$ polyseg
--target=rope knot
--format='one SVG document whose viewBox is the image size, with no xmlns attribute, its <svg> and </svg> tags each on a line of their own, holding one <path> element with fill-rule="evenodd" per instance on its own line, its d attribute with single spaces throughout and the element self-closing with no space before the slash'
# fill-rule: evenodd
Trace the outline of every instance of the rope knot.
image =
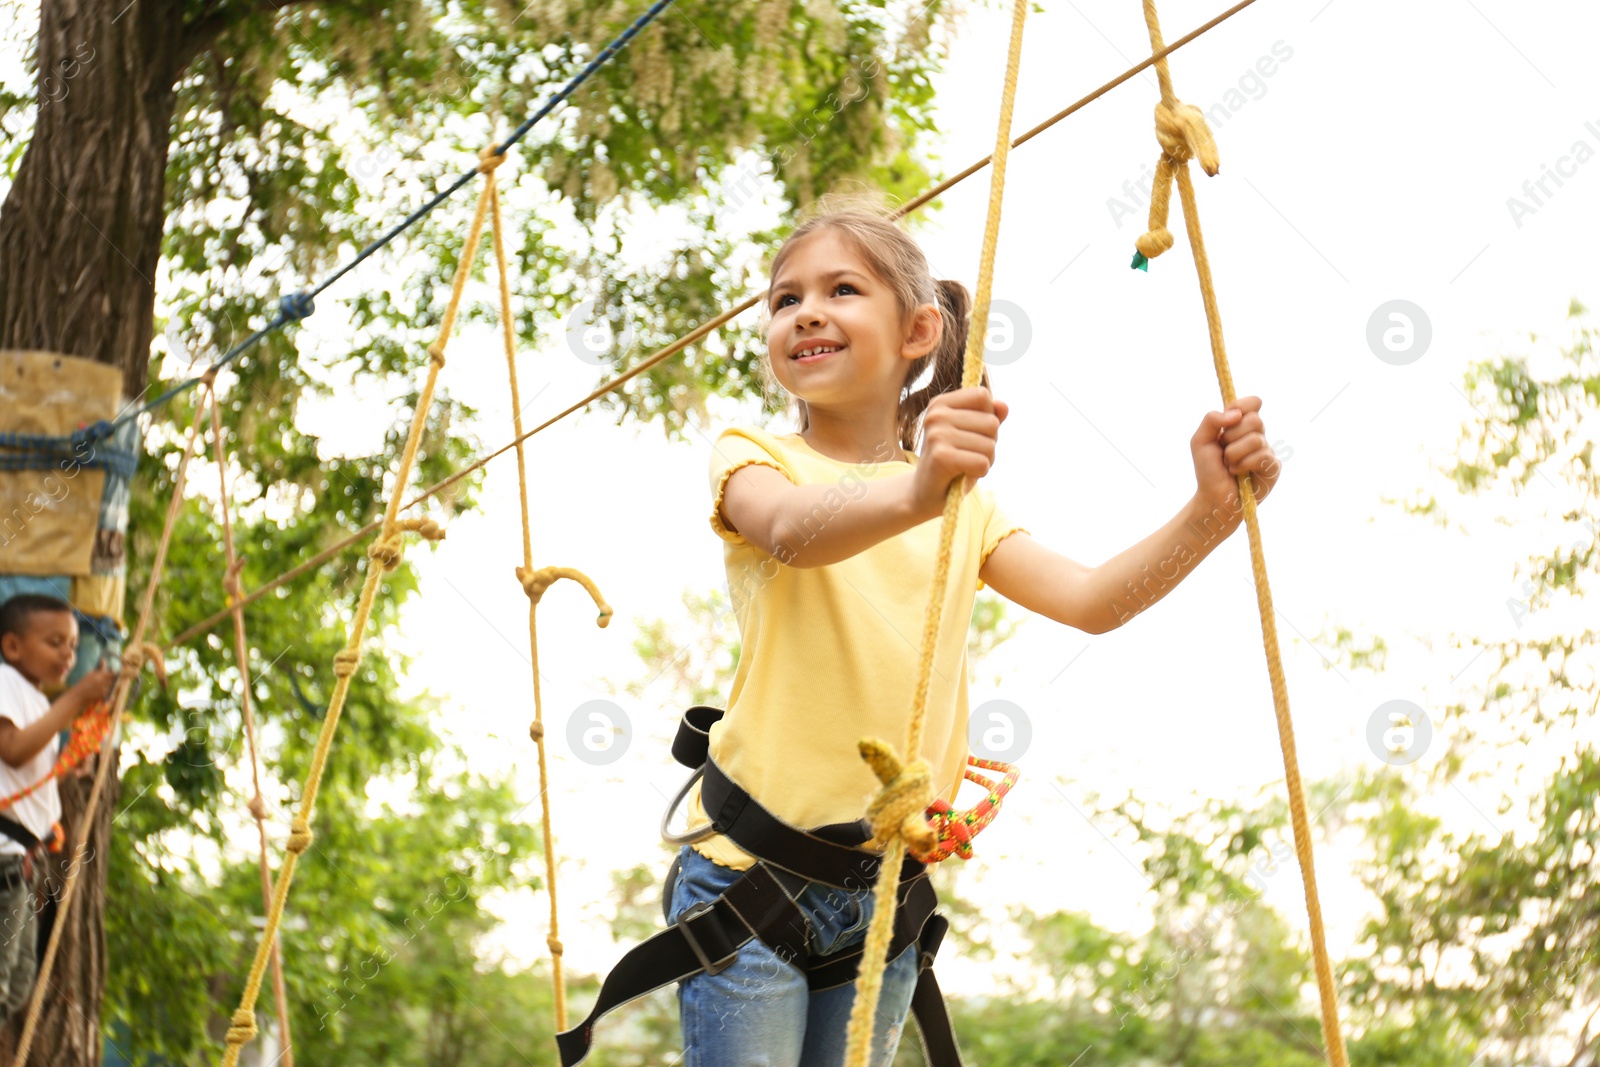
<svg viewBox="0 0 1600 1067">
<path fill-rule="evenodd" d="M 479 155 L 480 161 L 477 169 L 480 174 L 490 174 L 508 159 L 508 154 L 499 150 L 499 146 L 492 143 L 481 150 Z"/>
<path fill-rule="evenodd" d="M 240 575 L 245 562 L 244 557 L 238 557 L 226 569 L 222 579 L 222 583 L 226 597 L 226 603 L 230 607 L 242 597 L 242 585 L 240 579 Z"/>
<path fill-rule="evenodd" d="M 333 659 L 333 672 L 337 678 L 348 678 L 353 675 L 361 657 L 360 650 L 345 648 L 336 653 Z"/>
<path fill-rule="evenodd" d="M 400 520 L 389 530 L 381 535 L 368 551 L 369 557 L 389 571 L 395 570 L 401 562 L 404 550 L 403 533 L 413 532 L 428 540 L 436 542 L 445 539 L 445 530 L 436 522 L 430 518 Z"/>
<path fill-rule="evenodd" d="M 279 312 L 286 322 L 294 322 L 303 320 L 313 314 L 315 310 L 313 299 L 309 293 L 302 291 L 283 296 L 279 302 Z"/>
<path fill-rule="evenodd" d="M 542 741 L 545 735 L 545 728 L 541 722 L 535 721 L 529 725 L 529 736 L 536 744 Z"/>
<path fill-rule="evenodd" d="M 429 345 L 427 350 L 430 360 L 436 367 L 443 368 L 446 362 L 445 350 L 445 346 L 442 339 L 435 341 Z"/>
<path fill-rule="evenodd" d="M 119 674 L 123 681 L 130 682 L 139 672 L 142 668 L 144 659 L 144 653 L 142 648 L 129 646 L 121 651 L 121 666 Z"/>
<path fill-rule="evenodd" d="M 148 663 L 151 667 L 163 689 L 167 688 L 168 678 L 163 654 L 160 647 L 150 642 L 145 642 L 138 646 L 129 646 L 122 650 L 119 677 L 124 684 L 131 684 L 144 666 Z"/>
<path fill-rule="evenodd" d="M 1185 166 L 1191 158 L 1197 159 L 1205 173 L 1215 176 L 1220 168 L 1217 146 L 1199 108 L 1175 101 L 1170 105 L 1162 100 L 1155 107 L 1156 134 L 1162 150 L 1152 184 L 1148 230 L 1134 241 L 1139 254 L 1132 265 L 1138 268 L 1172 248 L 1175 239 L 1167 227 L 1170 208 L 1171 188 L 1178 168 Z"/>
<path fill-rule="evenodd" d="M 902 837 L 912 852 L 931 852 L 937 843 L 937 835 L 924 818 L 924 812 L 934 799 L 930 765 L 921 757 L 904 764 L 890 745 L 876 738 L 864 738 L 857 744 L 861 755 L 883 785 L 869 803 L 866 815 L 873 831 L 873 838 L 864 847 L 882 849 L 896 836 Z"/>
<path fill-rule="evenodd" d="M 547 944 L 553 956 L 561 956 L 564 951 L 563 943 L 557 938 L 550 935 L 547 939 Z"/>
<path fill-rule="evenodd" d="M 383 566 L 386 571 L 393 571 L 398 567 L 403 555 L 403 544 L 397 530 L 396 531 L 382 537 L 371 545 L 368 552 L 370 558 Z"/>
<path fill-rule="evenodd" d="M 254 819 L 259 822 L 264 822 L 267 818 L 269 813 L 266 805 L 261 795 L 258 793 L 252 797 L 247 806 L 248 809 Z"/>
<path fill-rule="evenodd" d="M 1220 168 L 1218 152 L 1214 139 L 1199 107 L 1175 101 L 1171 107 L 1163 101 L 1156 104 L 1155 115 L 1156 135 L 1165 156 L 1178 166 L 1196 157 L 1207 176 L 1215 176 Z"/>
<path fill-rule="evenodd" d="M 231 1019 L 231 1024 L 226 1034 L 226 1044 L 233 1046 L 241 1046 L 255 1039 L 258 1033 L 253 1011 L 241 1007 L 235 1011 Z"/>
<path fill-rule="evenodd" d="M 314 834 L 303 817 L 297 815 L 292 822 L 287 848 L 289 852 L 297 854 L 303 853 L 311 844 Z"/>
<path fill-rule="evenodd" d="M 446 532 L 442 526 L 431 518 L 402 519 L 398 524 L 398 529 L 409 532 L 413 532 L 427 540 L 437 542 L 446 539 Z"/>
</svg>

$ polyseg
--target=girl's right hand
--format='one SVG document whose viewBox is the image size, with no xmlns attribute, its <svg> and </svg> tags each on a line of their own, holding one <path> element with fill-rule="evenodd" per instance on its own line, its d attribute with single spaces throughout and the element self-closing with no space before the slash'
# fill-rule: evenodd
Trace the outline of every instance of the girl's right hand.
<svg viewBox="0 0 1600 1067">
<path fill-rule="evenodd" d="M 913 494 L 919 514 L 925 520 L 942 515 L 950 483 L 959 477 L 967 476 L 966 492 L 993 467 L 998 430 L 1008 413 L 1008 405 L 1003 401 L 995 400 L 987 387 L 975 386 L 951 391 L 935 396 L 923 416 L 924 438 L 918 464 L 913 473 Z"/>
</svg>

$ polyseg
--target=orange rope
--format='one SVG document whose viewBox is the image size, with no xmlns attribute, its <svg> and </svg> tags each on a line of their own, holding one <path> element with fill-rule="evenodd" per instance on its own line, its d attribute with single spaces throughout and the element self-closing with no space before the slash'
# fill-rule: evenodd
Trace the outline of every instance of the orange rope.
<svg viewBox="0 0 1600 1067">
<path fill-rule="evenodd" d="M 33 783 L 0 800 L 0 809 L 7 809 L 36 792 L 47 784 L 61 778 L 97 751 L 109 732 L 110 712 L 108 704 L 101 699 L 74 720 L 69 741 L 48 773 Z"/>
</svg>

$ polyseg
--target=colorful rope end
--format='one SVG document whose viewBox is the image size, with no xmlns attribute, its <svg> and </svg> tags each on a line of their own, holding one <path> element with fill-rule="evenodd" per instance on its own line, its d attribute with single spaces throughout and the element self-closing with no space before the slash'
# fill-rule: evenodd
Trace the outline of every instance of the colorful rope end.
<svg viewBox="0 0 1600 1067">
<path fill-rule="evenodd" d="M 1136 251 L 1129 268 L 1148 272 L 1148 268 L 1149 260 L 1142 252 Z"/>
</svg>

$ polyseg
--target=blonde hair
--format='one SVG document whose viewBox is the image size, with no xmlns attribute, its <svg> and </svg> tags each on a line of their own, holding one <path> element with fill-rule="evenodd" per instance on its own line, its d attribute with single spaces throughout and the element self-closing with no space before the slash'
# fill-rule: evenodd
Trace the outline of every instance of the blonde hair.
<svg viewBox="0 0 1600 1067">
<path fill-rule="evenodd" d="M 814 207 L 815 213 L 786 239 L 773 258 L 768 277 L 775 278 L 797 240 L 826 229 L 836 232 L 854 249 L 875 276 L 895 296 L 903 325 L 909 325 L 913 312 L 922 304 L 935 304 L 941 311 L 942 333 L 933 351 L 911 363 L 902 384 L 897 423 L 901 447 L 917 451 L 923 415 L 934 397 L 960 387 L 972 307 L 971 293 L 960 281 L 933 279 L 924 254 L 915 241 L 894 218 L 884 198 L 854 194 L 821 198 Z M 789 405 L 801 431 L 808 429 L 809 419 L 805 400 L 791 396 Z M 772 390 L 781 390 L 769 364 L 770 356 L 764 348 L 761 363 L 764 377 Z M 931 380 L 922 388 L 913 390 L 914 383 L 931 367 Z M 986 370 L 980 384 L 990 386 Z M 764 316 L 770 316 L 770 304 L 764 303 Z"/>
</svg>

